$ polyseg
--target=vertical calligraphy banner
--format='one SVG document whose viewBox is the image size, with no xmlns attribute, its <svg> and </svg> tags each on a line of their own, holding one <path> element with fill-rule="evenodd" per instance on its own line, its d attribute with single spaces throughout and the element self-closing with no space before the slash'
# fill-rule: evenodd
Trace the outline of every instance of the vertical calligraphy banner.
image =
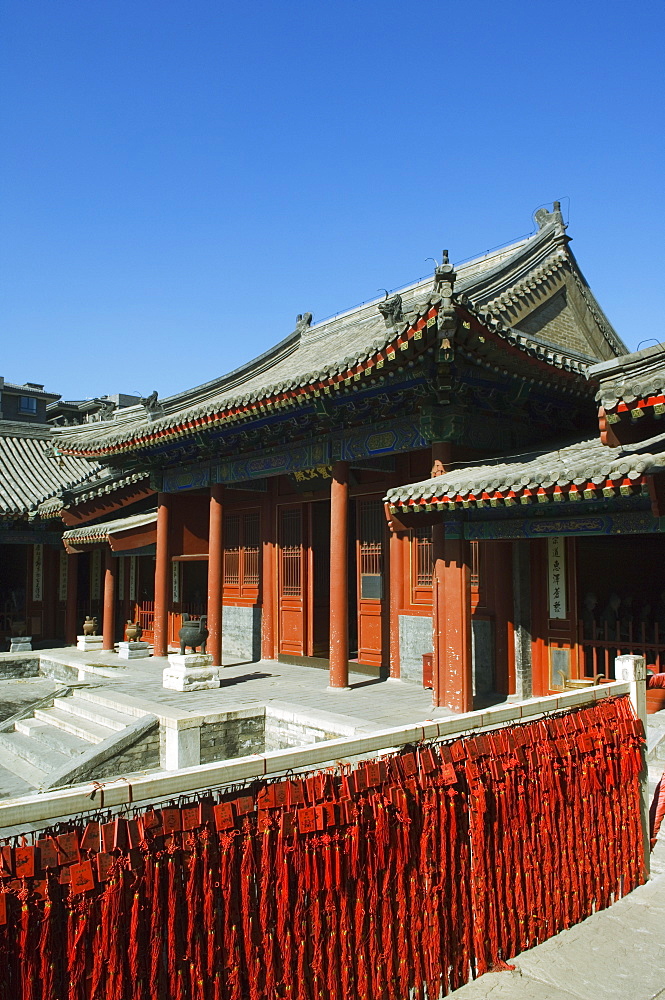
<svg viewBox="0 0 665 1000">
<path fill-rule="evenodd" d="M 117 576 L 118 581 L 117 588 L 117 597 L 119 601 L 123 601 L 125 596 L 125 582 L 126 560 L 125 556 L 118 557 L 119 563 L 119 568 Z"/>
<path fill-rule="evenodd" d="M 41 602 L 43 598 L 43 555 L 44 547 L 42 543 L 33 544 L 32 584 L 32 600 L 35 602 Z"/>
<path fill-rule="evenodd" d="M 129 586 L 129 601 L 136 601 L 137 597 L 137 556 L 131 556 L 130 559 Z"/>
<path fill-rule="evenodd" d="M 102 554 L 100 549 L 94 549 L 91 554 L 90 587 L 90 597 L 93 601 L 101 599 L 101 561 Z"/>
<path fill-rule="evenodd" d="M 549 619 L 567 619 L 566 584 L 565 544 L 565 538 L 559 536 L 548 538 L 548 579 Z"/>
<path fill-rule="evenodd" d="M 66 602 L 67 598 L 68 563 L 68 554 L 64 549 L 59 552 L 59 578 L 58 597 L 60 602 L 62 603 Z"/>
</svg>

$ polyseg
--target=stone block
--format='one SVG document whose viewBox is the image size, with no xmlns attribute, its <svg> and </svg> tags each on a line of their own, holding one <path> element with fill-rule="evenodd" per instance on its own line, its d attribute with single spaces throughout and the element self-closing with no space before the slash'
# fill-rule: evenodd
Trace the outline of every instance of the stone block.
<svg viewBox="0 0 665 1000">
<path fill-rule="evenodd" d="M 169 666 L 163 670 L 163 688 L 184 692 L 220 688 L 219 668 L 213 665 L 213 656 L 209 654 L 172 654 L 168 656 Z"/>
<path fill-rule="evenodd" d="M 103 636 L 77 636 L 77 649 L 85 652 L 102 651 Z"/>
<path fill-rule="evenodd" d="M 32 636 L 28 636 L 24 637 L 12 637 L 10 641 L 10 653 L 32 651 Z"/>
<path fill-rule="evenodd" d="M 128 660 L 150 656 L 150 643 L 139 641 L 121 641 L 118 645 L 118 657 Z"/>
</svg>

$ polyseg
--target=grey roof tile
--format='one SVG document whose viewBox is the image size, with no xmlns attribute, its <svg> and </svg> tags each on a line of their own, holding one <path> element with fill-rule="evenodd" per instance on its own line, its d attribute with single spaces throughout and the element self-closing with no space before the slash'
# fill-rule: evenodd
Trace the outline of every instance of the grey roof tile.
<svg viewBox="0 0 665 1000">
<path fill-rule="evenodd" d="M 110 535 L 117 534 L 123 531 L 156 523 L 157 519 L 157 511 L 154 510 L 133 515 L 124 518 L 112 519 L 100 523 L 69 529 L 63 533 L 63 541 L 70 543 L 89 543 L 106 540 Z"/>
<path fill-rule="evenodd" d="M 579 485 L 589 482 L 601 483 L 621 478 L 638 479 L 641 475 L 665 470 L 665 432 L 642 442 L 615 449 L 605 447 L 597 436 L 566 444 L 512 456 L 508 456 L 480 464 L 460 466 L 441 476 L 391 489 L 385 499 L 393 505 L 411 500 L 418 502 L 446 496 L 468 497 L 483 492 L 518 492 L 525 488 L 531 489 L 556 483 L 561 486 L 573 483 Z"/>
<path fill-rule="evenodd" d="M 225 376 L 160 401 L 163 412 L 149 418 L 142 407 L 132 407 L 116 413 L 113 420 L 87 425 L 57 429 L 65 448 L 94 451 L 107 446 L 124 444 L 136 437 L 156 432 L 197 417 L 202 417 L 246 401 L 268 397 L 290 385 L 306 385 L 327 373 L 342 372 L 383 347 L 410 325 L 406 318 L 394 326 L 387 326 L 376 300 L 294 332 L 269 351 Z M 549 263 L 553 267 L 562 255 L 561 234 L 551 227 L 499 251 L 457 267 L 456 289 L 462 302 L 468 301 L 502 337 L 528 354 L 539 357 L 553 365 L 584 374 L 592 359 L 507 328 L 492 312 L 489 300 L 508 283 L 522 281 L 533 268 Z M 432 301 L 441 299 L 434 289 L 432 277 L 401 290 L 403 316 L 412 320 L 426 311 Z"/>
<path fill-rule="evenodd" d="M 0 434 L 0 517 L 19 517 L 35 511 L 39 504 L 62 491 L 82 483 L 96 474 L 103 467 L 96 463 L 69 456 L 55 457 L 49 431 L 42 438 L 32 434 L 23 436 Z"/>
</svg>

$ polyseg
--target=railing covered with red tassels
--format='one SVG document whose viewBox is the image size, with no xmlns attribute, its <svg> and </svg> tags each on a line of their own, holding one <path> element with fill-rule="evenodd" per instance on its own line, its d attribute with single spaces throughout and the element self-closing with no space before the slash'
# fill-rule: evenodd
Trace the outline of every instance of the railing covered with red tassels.
<svg viewBox="0 0 665 1000">
<path fill-rule="evenodd" d="M 0 996 L 20 1000 L 155 1000 L 166 996 L 179 1000 L 404 1000 L 411 995 L 433 1000 L 611 903 L 644 881 L 645 865 L 640 800 L 643 731 L 627 697 L 610 697 L 588 706 L 453 741 L 414 744 L 383 758 L 209 794 L 123 815 L 95 814 L 87 823 L 72 821 L 3 846 L 0 900 Z"/>
</svg>

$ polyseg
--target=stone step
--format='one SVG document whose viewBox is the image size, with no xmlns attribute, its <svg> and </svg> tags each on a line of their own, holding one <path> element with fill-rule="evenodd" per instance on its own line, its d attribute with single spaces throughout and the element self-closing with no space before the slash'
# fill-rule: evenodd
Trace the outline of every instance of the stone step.
<svg viewBox="0 0 665 1000">
<path fill-rule="evenodd" d="M 77 695 L 68 697 L 54 698 L 53 707 L 62 711 L 93 722 L 118 732 L 134 721 L 130 715 L 119 712 L 115 709 L 103 706 L 98 703 L 83 699 Z"/>
<path fill-rule="evenodd" d="M 68 757 L 75 757 L 90 747 L 89 742 L 34 718 L 29 718 L 15 722 L 15 730 Z"/>
<path fill-rule="evenodd" d="M 30 763 L 8 748 L 3 747 L 0 751 L 0 759 L 3 769 L 29 785 L 33 788 L 40 788 L 48 777 L 48 773 L 41 770 Z"/>
<path fill-rule="evenodd" d="M 3 762 L 3 766 L 7 766 L 5 762 L 5 753 L 11 753 L 25 761 L 33 767 L 41 772 L 43 776 L 68 762 L 69 757 L 52 749 L 47 747 L 30 737 L 18 732 L 0 734 L 0 752 Z"/>
<path fill-rule="evenodd" d="M 106 691 L 101 688 L 80 688 L 76 693 L 77 698 L 115 711 L 130 716 L 135 719 L 147 714 L 159 714 L 160 705 L 150 700 L 142 699 L 116 691 Z"/>
<path fill-rule="evenodd" d="M 50 709 L 36 710 L 34 714 L 35 718 L 56 728 L 62 730 L 90 743 L 97 744 L 114 734 L 117 730 L 55 707 Z"/>
</svg>

